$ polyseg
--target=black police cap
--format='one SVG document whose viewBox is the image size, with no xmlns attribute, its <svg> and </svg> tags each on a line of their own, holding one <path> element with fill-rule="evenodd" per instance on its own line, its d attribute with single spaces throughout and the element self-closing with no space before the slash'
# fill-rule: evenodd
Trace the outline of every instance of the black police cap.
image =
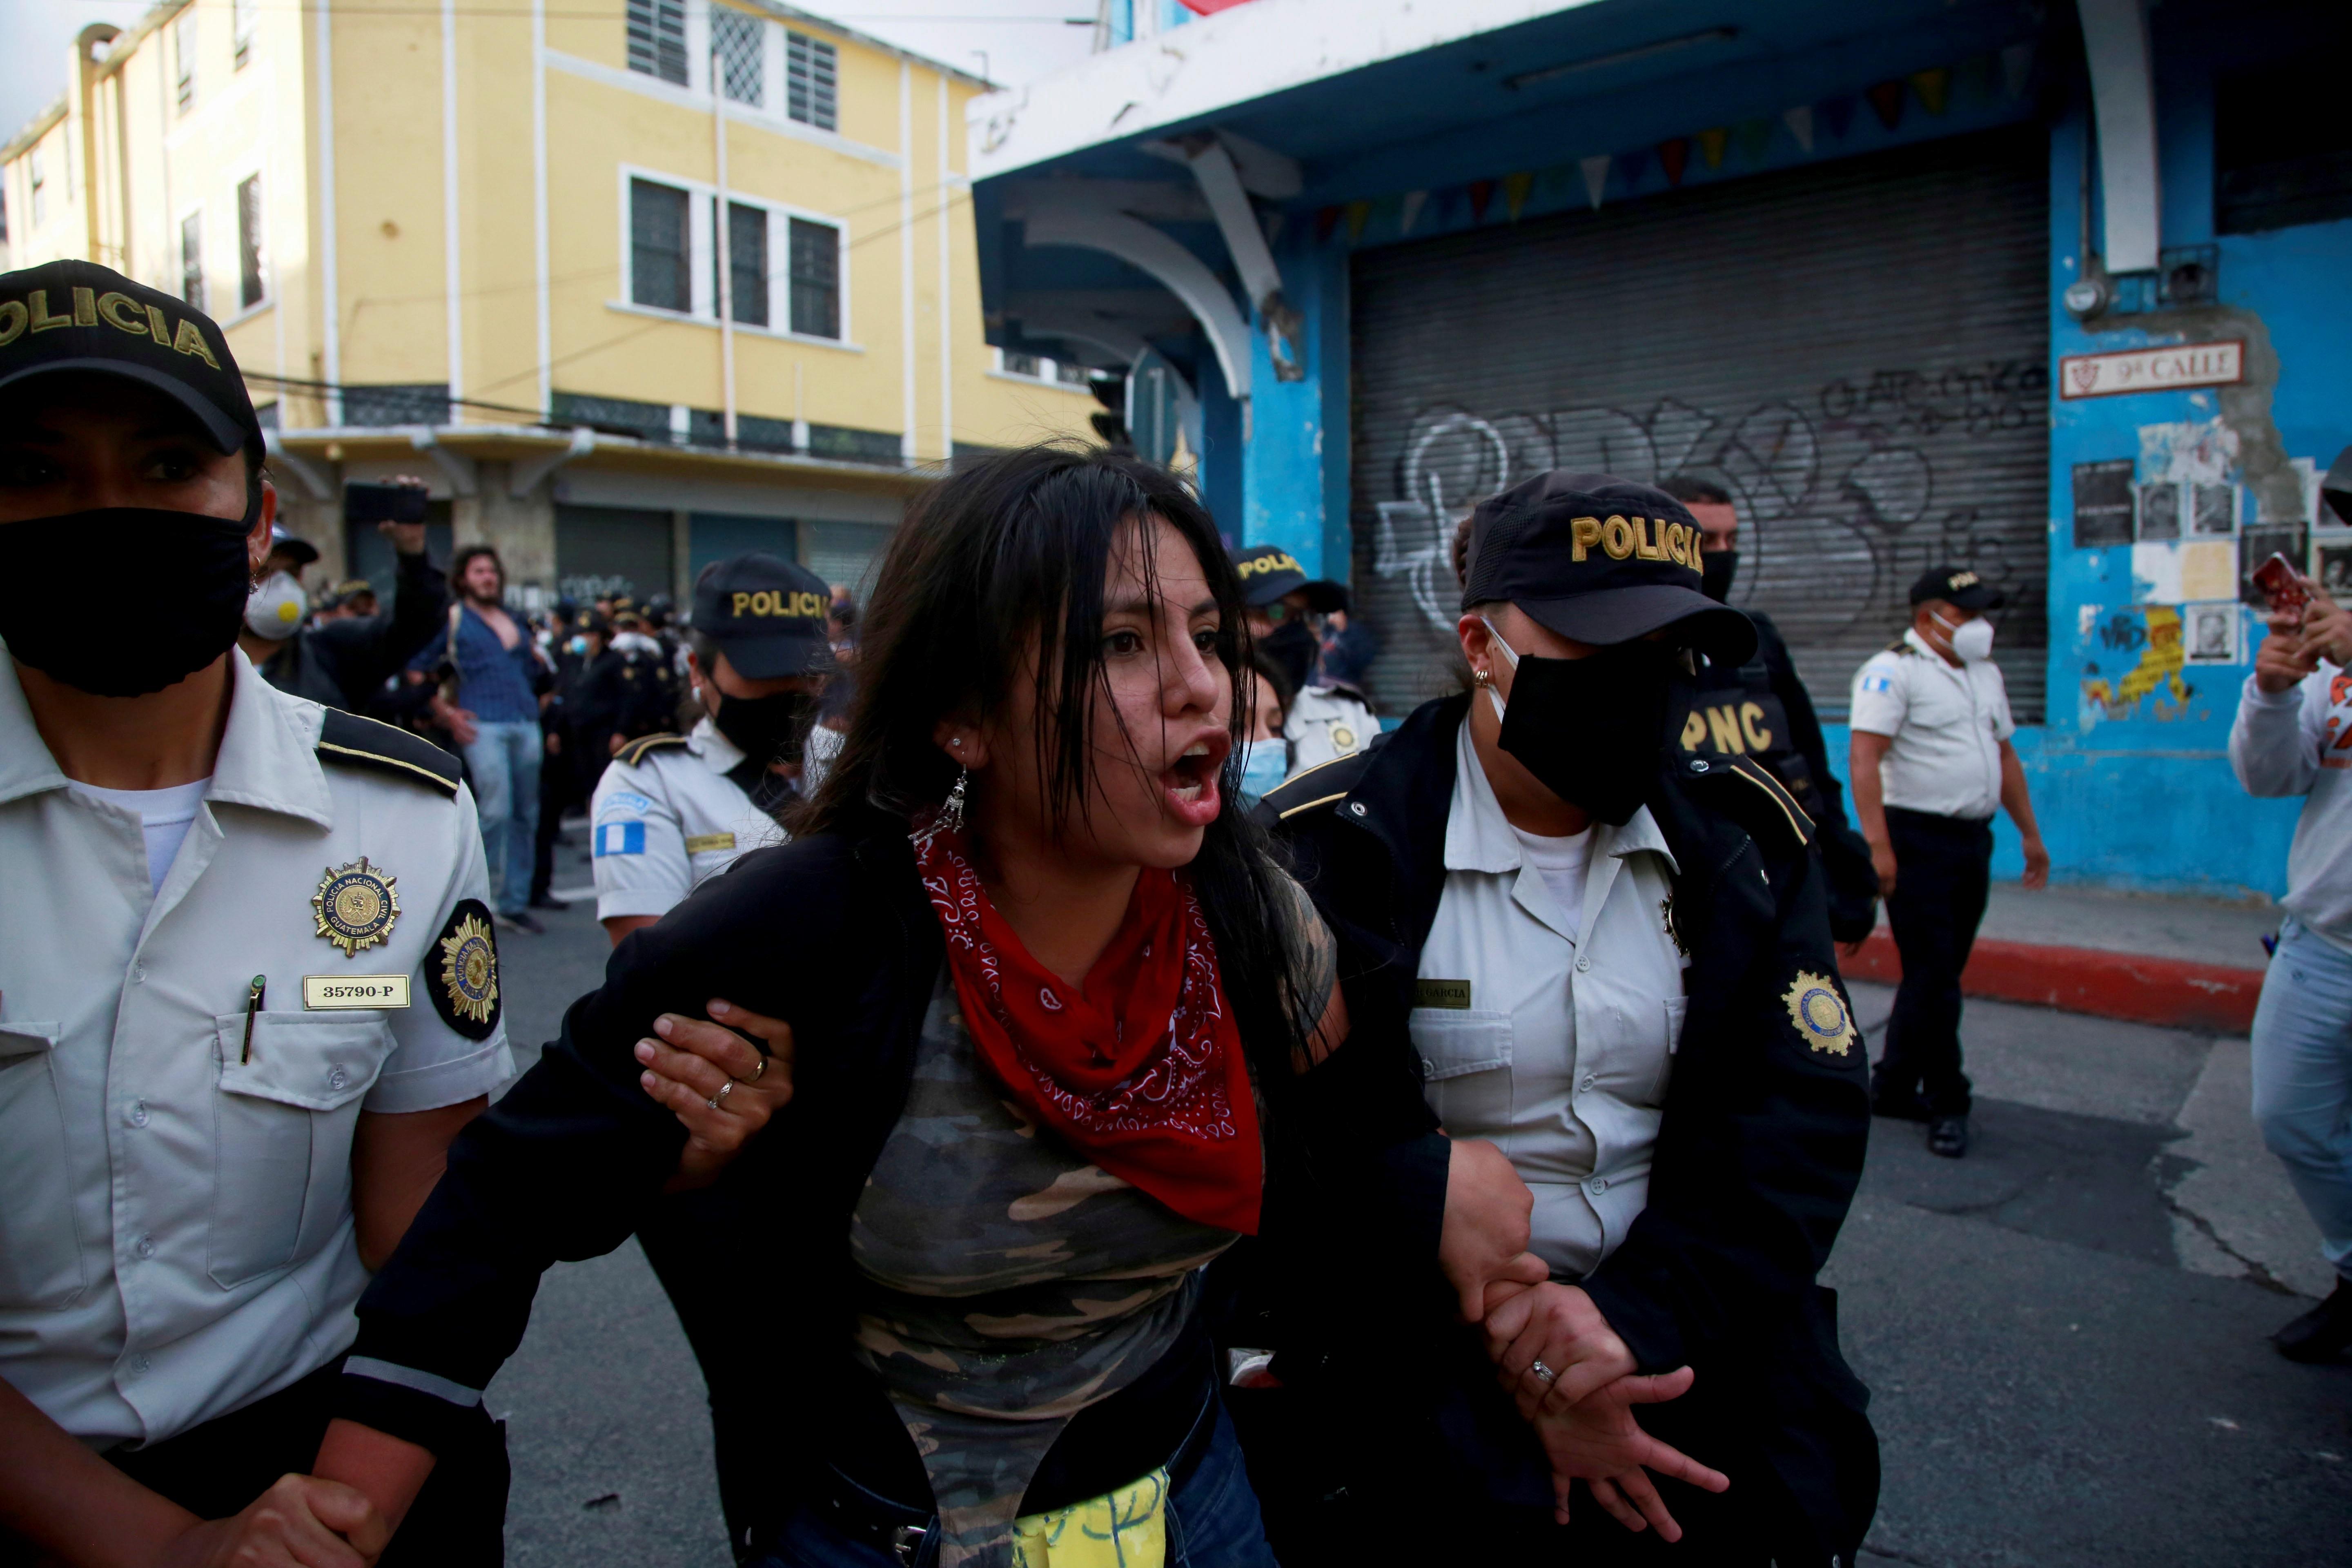
<svg viewBox="0 0 2352 1568">
<path fill-rule="evenodd" d="M 180 300 L 91 262 L 61 259 L 0 276 L 0 393 L 37 377 L 76 372 L 115 375 L 148 385 L 188 410 L 220 452 L 263 451 L 263 434 L 243 380 L 220 329 L 210 318 Z"/>
<path fill-rule="evenodd" d="M 749 679 L 766 679 L 827 673 L 835 666 L 828 633 L 830 585 L 805 568 L 764 552 L 751 552 L 714 563 L 701 572 L 695 585 L 692 628 L 716 641 L 735 670 Z"/>
<path fill-rule="evenodd" d="M 1308 610 L 1320 614 L 1348 608 L 1347 589 L 1334 581 L 1310 580 L 1295 556 L 1278 545 L 1265 544 L 1233 552 L 1232 560 L 1241 581 L 1244 604 L 1254 607 L 1264 607 L 1304 589 Z"/>
<path fill-rule="evenodd" d="M 2005 595 L 1973 570 L 1941 564 L 1929 570 L 1915 582 L 1909 592 L 1909 602 L 1914 605 L 1931 600 L 1941 600 L 1962 609 L 1976 611 L 2000 607 L 2005 601 Z"/>
<path fill-rule="evenodd" d="M 1757 646 L 1754 626 L 1743 614 L 1707 598 L 1701 591 L 1701 531 L 1683 504 L 1657 489 L 1607 475 L 1555 471 L 1540 474 L 1480 504 L 1474 512 L 1462 608 L 1499 601 L 1511 603 L 1547 628 L 1575 641 L 1603 647 L 1672 627 L 1674 642 L 1700 650 L 1718 663 L 1740 664 Z"/>
</svg>

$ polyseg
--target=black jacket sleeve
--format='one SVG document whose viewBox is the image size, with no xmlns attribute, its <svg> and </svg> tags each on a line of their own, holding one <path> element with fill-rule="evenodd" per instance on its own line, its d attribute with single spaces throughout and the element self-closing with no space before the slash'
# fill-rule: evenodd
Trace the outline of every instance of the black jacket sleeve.
<svg viewBox="0 0 2352 1568">
<path fill-rule="evenodd" d="M 1767 617 L 1757 616 L 1762 652 L 1773 690 L 1787 714 L 1792 742 L 1805 758 L 1816 790 L 1819 821 L 1817 844 L 1826 875 L 1824 889 L 1832 937 L 1842 943 L 1866 937 L 1876 923 L 1877 882 L 1867 844 L 1851 824 L 1844 806 L 1844 789 L 1832 770 L 1819 719 L 1781 637 Z"/>
<path fill-rule="evenodd" d="M 357 1309 L 361 1325 L 339 1395 L 338 1412 L 431 1448 L 454 1440 L 489 1380 L 521 1341 L 540 1275 L 553 1263 L 608 1253 L 631 1234 L 673 1170 L 686 1132 L 670 1112 L 642 1091 L 633 1048 L 664 1011 L 700 1017 L 714 994 L 794 1024 L 802 1049 L 821 1048 L 834 1019 L 814 998 L 839 995 L 860 956 L 873 968 L 876 944 L 869 924 L 862 953 L 848 949 L 840 900 L 820 896 L 843 885 L 847 853 L 838 840 L 822 836 L 759 853 L 621 944 L 609 961 L 604 985 L 574 1004 L 538 1063 L 452 1144 L 446 1173 Z M 764 1137 L 790 1135 L 779 1122 Z"/>
<path fill-rule="evenodd" d="M 1646 1373 L 1708 1360 L 1743 1346 L 1783 1346 L 1803 1312 L 1859 1184 L 1869 1121 L 1866 1052 L 1832 958 L 1818 859 L 1801 848 L 1769 857 L 1750 839 L 1709 886 L 1677 889 L 1678 914 L 1694 952 L 1690 1005 L 1654 1160 L 1647 1205 L 1622 1244 L 1583 1284 Z M 1841 1037 L 1806 1026 L 1797 1016 L 1808 992 L 1827 988 L 1846 1025 Z M 1811 1015 L 1818 1026 L 1827 1016 L 1817 1000 Z"/>
</svg>

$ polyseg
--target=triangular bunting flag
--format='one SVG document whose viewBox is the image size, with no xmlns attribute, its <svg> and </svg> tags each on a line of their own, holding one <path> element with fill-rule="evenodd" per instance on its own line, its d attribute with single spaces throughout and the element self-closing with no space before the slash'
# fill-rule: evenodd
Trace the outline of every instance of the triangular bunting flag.
<svg viewBox="0 0 2352 1568">
<path fill-rule="evenodd" d="M 1315 215 L 1315 235 L 1318 243 L 1328 240 L 1337 226 L 1342 210 L 1338 205 L 1320 207 Z"/>
<path fill-rule="evenodd" d="M 1601 205 L 1612 161 L 1611 155 L 1600 154 L 1580 159 L 1580 166 L 1591 206 L 1596 210 Z"/>
<path fill-rule="evenodd" d="M 1374 199 L 1370 221 L 1371 225 L 1384 227 L 1389 222 L 1399 216 L 1402 203 L 1400 195 L 1391 195 Z"/>
<path fill-rule="evenodd" d="M 1728 128 L 1709 128 L 1699 132 L 1696 139 L 1706 165 L 1711 169 L 1719 169 L 1729 142 L 1730 132 Z"/>
<path fill-rule="evenodd" d="M 1371 205 L 1369 201 L 1360 200 L 1347 204 L 1346 210 L 1348 236 L 1351 244 L 1360 240 L 1370 215 Z"/>
<path fill-rule="evenodd" d="M 1892 79 L 1873 85 L 1865 90 L 1865 96 L 1885 127 L 1891 131 L 1896 128 L 1901 119 L 1905 100 L 1905 85 L 1900 79 Z"/>
<path fill-rule="evenodd" d="M 1634 150 L 1617 156 L 1623 175 L 1628 195 L 1637 187 L 1646 174 L 1649 158 L 1648 150 Z"/>
<path fill-rule="evenodd" d="M 1476 180 L 1469 183 L 1467 188 L 1474 223 L 1480 223 L 1496 190 L 1496 182 L 1492 180 Z"/>
<path fill-rule="evenodd" d="M 1565 163 L 1551 166 L 1537 173 L 1537 193 L 1547 201 L 1564 201 L 1574 189 L 1577 178 L 1575 164 Z"/>
<path fill-rule="evenodd" d="M 1515 223 L 1519 218 L 1534 184 L 1534 174 L 1522 172 L 1507 175 L 1502 183 L 1508 218 Z"/>
<path fill-rule="evenodd" d="M 2000 51 L 2000 64 L 2003 82 L 2008 98 L 2014 100 L 2022 94 L 2029 81 L 2034 57 L 2034 45 L 2029 41 L 2007 47 Z"/>
<path fill-rule="evenodd" d="M 1840 96 L 1823 100 L 1818 106 L 1822 121 L 1828 128 L 1833 139 L 1843 140 L 1858 105 L 1858 100 L 1851 96 Z"/>
<path fill-rule="evenodd" d="M 1402 199 L 1400 213 L 1402 233 L 1410 234 L 1430 194 L 1425 189 L 1405 193 Z"/>
<path fill-rule="evenodd" d="M 1656 149 L 1662 169 L 1670 185 L 1678 186 L 1686 166 L 1689 146 L 1688 138 L 1676 137 L 1659 143 Z"/>
<path fill-rule="evenodd" d="M 1908 79 L 1923 105 L 1931 115 L 1939 116 L 1945 112 L 1951 73 L 1947 68 L 1935 68 L 1912 73 Z"/>
<path fill-rule="evenodd" d="M 1768 118 L 1759 118 L 1741 121 L 1736 129 L 1736 143 L 1741 155 L 1752 163 L 1761 162 L 1769 148 L 1772 132 L 1772 121 Z"/>
<path fill-rule="evenodd" d="M 1990 100 L 1998 69 L 1997 58 L 1990 53 L 1969 57 L 1958 64 L 1953 72 L 1952 95 L 1954 102 L 1982 102 Z"/>
<path fill-rule="evenodd" d="M 1799 105 L 1784 111 L 1782 119 L 1801 149 L 1809 154 L 1812 152 L 1814 143 L 1813 111 L 1810 105 Z"/>
</svg>

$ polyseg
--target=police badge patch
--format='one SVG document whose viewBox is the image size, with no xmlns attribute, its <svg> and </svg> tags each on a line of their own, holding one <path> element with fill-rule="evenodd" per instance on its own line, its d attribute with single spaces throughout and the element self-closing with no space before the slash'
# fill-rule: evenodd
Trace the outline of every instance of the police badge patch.
<svg viewBox="0 0 2352 1568">
<path fill-rule="evenodd" d="M 428 990 L 437 1012 L 451 1029 L 468 1039 L 486 1039 L 496 1028 L 501 1011 L 494 930 L 490 910 L 478 900 L 467 899 L 457 904 L 426 958 Z"/>
<path fill-rule="evenodd" d="M 1808 972 L 1799 972 L 1783 998 L 1793 1024 L 1811 1050 L 1839 1057 L 1846 1056 L 1857 1037 L 1849 1011 L 1832 982 Z"/>
<path fill-rule="evenodd" d="M 341 868 L 328 868 L 310 900 L 316 921 L 316 934 L 341 949 L 348 958 L 371 946 L 386 942 L 400 912 L 394 878 L 386 875 L 364 856 Z"/>
</svg>

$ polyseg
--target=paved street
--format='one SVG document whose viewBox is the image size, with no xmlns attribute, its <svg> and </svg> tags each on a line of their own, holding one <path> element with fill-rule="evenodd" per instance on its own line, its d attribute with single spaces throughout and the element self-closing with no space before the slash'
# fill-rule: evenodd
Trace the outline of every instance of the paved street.
<svg viewBox="0 0 2352 1568">
<path fill-rule="evenodd" d="M 2248 1122 L 2246 1044 L 1977 1001 L 1965 1030 L 1979 1097 L 1977 1148 L 1957 1164 L 1925 1154 L 1918 1128 L 1878 1122 L 1864 1186 L 1831 1269 L 1849 1355 L 1873 1390 L 1886 1472 L 1867 1562 L 1971 1568 L 2030 1564 L 2319 1564 L 2343 1562 L 2352 1507 L 2352 1368 L 2306 1369 L 2284 1363 L 2262 1339 L 2326 1285 L 2309 1226 Z M 508 1420 L 516 1474 L 508 1542 L 517 1565 L 726 1564 L 698 1376 L 665 1301 L 633 1244 L 609 1258 L 560 1269 L 544 1284 L 525 1347 L 491 1389 L 491 1408 Z M 517 1042 L 551 1038 L 563 1007 L 598 976 L 606 947 L 584 904 L 551 921 L 547 937 L 505 942 L 510 1028 Z M 1857 1008 L 1874 1038 L 1892 1000 L 1886 988 L 1856 986 Z M 576 848 L 559 866 L 558 888 L 589 880 Z"/>
</svg>

